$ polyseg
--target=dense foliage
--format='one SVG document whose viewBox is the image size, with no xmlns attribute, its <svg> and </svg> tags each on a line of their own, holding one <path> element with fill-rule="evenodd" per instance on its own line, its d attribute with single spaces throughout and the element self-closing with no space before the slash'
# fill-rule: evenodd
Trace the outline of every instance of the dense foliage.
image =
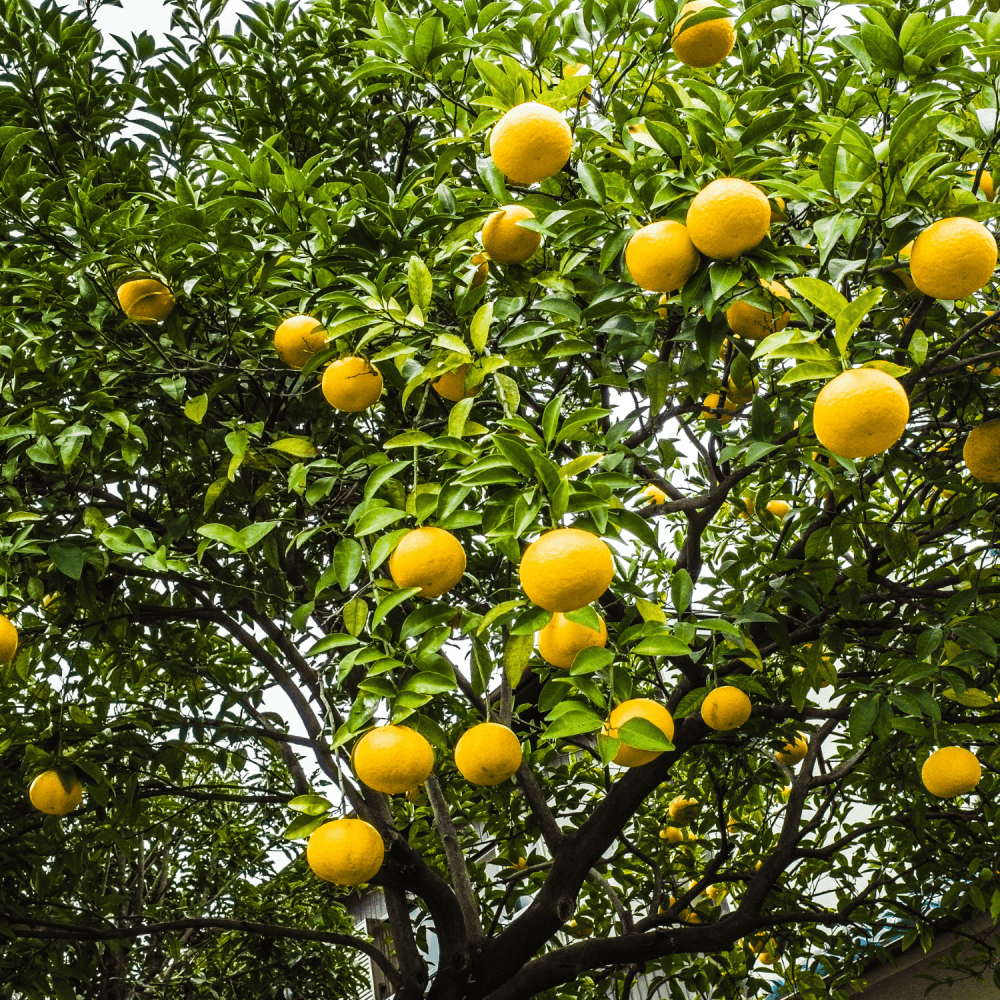
<svg viewBox="0 0 1000 1000">
<path fill-rule="evenodd" d="M 400 998 L 625 997 L 640 972 L 719 999 L 768 991 L 750 945 L 772 940 L 781 974 L 809 998 L 847 987 L 888 927 L 923 943 L 955 917 L 1000 909 L 994 758 L 1000 624 L 993 488 L 964 474 L 962 441 L 1000 399 L 994 285 L 968 301 L 938 302 L 910 291 L 898 253 L 927 223 L 956 213 L 987 222 L 1000 213 L 979 191 L 998 140 L 999 13 L 871 1 L 852 23 L 824 0 L 765 0 L 739 12 L 735 53 L 708 72 L 682 67 L 669 48 L 674 0 L 253 4 L 232 36 L 218 30 L 223 0 L 175 0 L 171 37 L 101 38 L 87 9 L 5 0 L 0 6 L 0 587 L 23 644 L 0 678 L 0 993 L 21 998 L 355 996 L 368 973 L 341 890 L 314 879 L 301 857 L 305 834 L 343 801 L 382 830 L 388 851 L 381 873 L 393 945 L 387 974 Z M 708 262 L 664 308 L 630 280 L 621 256 L 631 231 L 657 218 L 683 220 L 691 197 L 712 178 L 729 174 L 751 180 L 787 208 L 759 249 L 733 262 Z M 531 634 L 548 619 L 520 593 L 516 570 L 523 544 L 560 522 L 600 532 L 616 549 L 617 577 L 601 603 L 611 651 L 557 672 L 531 653 Z M 841 368 L 873 362 L 902 379 L 913 411 L 904 439 L 884 455 L 854 464 L 820 448 L 810 427 L 814 393 Z M 507 108 L 532 97 L 564 112 L 575 133 L 571 164 L 537 188 L 507 187 L 488 157 L 487 132 Z M 390 718 L 418 728 L 438 750 L 434 807 L 360 789 L 350 771 L 349 747 L 366 725 Z M 401 533 L 421 522 L 447 527 L 466 547 L 468 573 L 445 598 L 424 602 L 392 585 L 385 562 Z M 611 705 L 634 695 L 666 701 L 678 720 L 675 749 L 628 773 L 607 765 L 609 742 L 596 737 Z M 475 789 L 457 775 L 449 755 L 461 731 L 490 712 L 522 735 L 529 765 L 515 783 Z M 488 212 L 515 200 L 533 209 L 544 248 L 524 266 L 498 267 L 476 286 L 476 234 Z M 764 305 L 755 275 L 795 288 L 792 322 L 777 343 L 726 342 L 725 308 L 738 297 Z M 332 411 L 316 384 L 325 363 L 351 351 L 370 358 L 386 380 L 380 404 L 359 416 Z M 931 800 L 919 782 L 922 759 L 946 743 L 975 748 L 985 768 L 978 792 L 956 801 Z M 296 311 L 320 317 L 334 341 L 300 373 L 280 364 L 270 343 L 277 322 Z M 62 764 L 86 783 L 85 805 L 66 820 L 39 817 L 24 794 L 35 773 Z M 115 286 L 137 273 L 162 277 L 179 303 L 162 327 L 127 322 Z M 725 679 L 753 698 L 752 720 L 729 735 L 710 732 L 697 711 L 707 689 Z M 451 405 L 430 388 L 431 379 L 472 360 L 482 394 Z M 683 793 L 703 806 L 679 846 L 660 837 L 668 802 Z M 756 376 L 760 391 L 737 411 L 703 410 L 705 395 Z M 800 730 L 815 739 L 794 780 L 772 754 Z M 723 907 L 697 894 L 714 884 L 729 887 Z M 765 510 L 774 497 L 793 506 L 782 523 Z M 644 506 L 649 481 L 666 492 L 667 502 Z"/>
</svg>

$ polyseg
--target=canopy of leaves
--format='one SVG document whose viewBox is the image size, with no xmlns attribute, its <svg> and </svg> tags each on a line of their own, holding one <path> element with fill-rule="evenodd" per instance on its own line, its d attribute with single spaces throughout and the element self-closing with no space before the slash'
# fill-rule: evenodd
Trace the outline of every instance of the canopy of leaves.
<svg viewBox="0 0 1000 1000">
<path fill-rule="evenodd" d="M 1000 913 L 995 763 L 1000 623 L 994 488 L 966 474 L 962 441 L 1000 401 L 995 284 L 962 302 L 938 302 L 914 292 L 901 251 L 928 222 L 955 214 L 991 224 L 997 168 L 1000 13 L 866 2 L 848 19 L 826 0 L 705 10 L 738 22 L 734 55 L 708 72 L 681 66 L 670 50 L 674 0 L 252 3 L 232 35 L 219 29 L 224 0 L 174 0 L 170 36 L 100 37 L 93 9 L 4 0 L 0 5 L 0 588 L 22 645 L 0 676 L 0 982 L 13 997 L 217 997 L 220 981 L 255 997 L 355 996 L 374 960 L 402 1000 L 626 997 L 639 974 L 717 999 L 769 991 L 753 953 L 764 945 L 802 998 L 848 986 L 891 933 L 926 945 L 938 927 L 977 912 Z M 666 304 L 635 287 L 622 260 L 629 234 L 656 218 L 683 221 L 693 194 L 726 174 L 757 183 L 776 208 L 769 236 L 745 257 L 702 265 Z M 545 665 L 530 640 L 548 619 L 518 588 L 521 547 L 558 523 L 597 532 L 615 549 L 616 579 L 599 603 L 611 640 L 561 672 Z M 913 411 L 904 437 L 886 453 L 858 463 L 829 454 L 811 432 L 815 392 L 840 370 L 864 364 L 900 377 Z M 379 827 L 388 853 L 371 889 L 384 891 L 393 945 L 355 936 L 344 891 L 312 877 L 299 839 L 343 805 Z M 561 111 L 575 132 L 566 170 L 530 189 L 507 183 L 489 158 L 488 131 L 508 108 L 531 98 Z M 349 765 L 354 738 L 386 719 L 417 727 L 437 749 L 428 802 L 388 799 L 358 785 Z M 447 596 L 426 601 L 392 584 L 386 562 L 401 534 L 422 523 L 453 531 L 468 554 L 467 574 Z M 609 764 L 618 744 L 599 733 L 611 707 L 633 696 L 666 702 L 678 721 L 672 750 L 627 773 Z M 457 774 L 450 755 L 461 732 L 487 716 L 513 725 L 527 756 L 515 783 L 476 789 Z M 478 231 L 490 211 L 514 201 L 532 208 L 543 247 L 529 262 L 477 276 Z M 317 386 L 325 363 L 351 352 L 370 358 L 386 382 L 380 403 L 359 415 L 332 411 Z M 985 766 L 980 789 L 959 801 L 933 801 L 920 784 L 920 764 L 937 745 L 971 747 Z M 759 277 L 793 290 L 788 328 L 758 344 L 727 337 L 726 309 L 738 298 L 766 308 Z M 317 316 L 332 339 L 301 373 L 282 365 L 270 343 L 277 323 L 294 312 Z M 69 767 L 85 785 L 84 807 L 62 821 L 31 811 L 25 787 L 48 767 Z M 178 304 L 161 326 L 128 321 L 115 288 L 136 275 L 164 280 Z M 730 734 L 708 730 L 698 712 L 707 690 L 726 681 L 751 695 L 753 717 Z M 433 379 L 467 364 L 479 394 L 452 405 L 432 389 Z M 659 835 L 679 794 L 701 802 L 679 845 Z M 812 742 L 794 777 L 772 755 L 799 731 Z M 704 396 L 755 380 L 749 402 L 705 409 Z M 633 724 L 628 738 L 659 748 L 656 733 Z M 793 508 L 781 523 L 766 508 L 773 498 Z M 650 481 L 668 498 L 644 507 Z"/>
</svg>

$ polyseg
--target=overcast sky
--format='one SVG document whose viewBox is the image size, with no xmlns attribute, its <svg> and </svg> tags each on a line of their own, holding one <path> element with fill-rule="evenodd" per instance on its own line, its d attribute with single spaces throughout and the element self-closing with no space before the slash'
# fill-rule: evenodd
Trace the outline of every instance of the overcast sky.
<svg viewBox="0 0 1000 1000">
<path fill-rule="evenodd" d="M 172 7 L 163 0 L 122 0 L 121 7 L 105 6 L 97 13 L 96 22 L 101 31 L 105 33 L 112 33 L 127 37 L 131 34 L 141 34 L 144 30 L 160 39 L 169 30 Z M 247 9 L 243 0 L 230 0 L 221 20 L 222 29 L 227 32 L 231 32 L 235 25 L 238 13 Z"/>
</svg>

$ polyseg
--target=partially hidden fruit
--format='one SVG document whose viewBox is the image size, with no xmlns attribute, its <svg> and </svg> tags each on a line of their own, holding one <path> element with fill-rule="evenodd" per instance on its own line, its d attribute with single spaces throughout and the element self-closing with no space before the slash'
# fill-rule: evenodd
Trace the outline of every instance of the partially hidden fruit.
<svg viewBox="0 0 1000 1000">
<path fill-rule="evenodd" d="M 482 388 L 482 382 L 469 389 L 465 389 L 465 377 L 472 365 L 467 363 L 454 370 L 443 375 L 432 383 L 432 387 L 442 398 L 455 402 L 478 395 Z"/>
<path fill-rule="evenodd" d="M 731 397 L 739 404 L 745 404 L 751 401 L 757 393 L 759 389 L 759 379 L 753 379 L 739 387 L 730 377 L 727 384 L 727 397 Z"/>
<path fill-rule="evenodd" d="M 898 441 L 906 427 L 910 411 L 906 392 L 895 378 L 875 368 L 856 368 L 841 373 L 826 384 L 817 396 L 813 414 L 814 431 L 822 444 L 837 456 L 853 459 L 873 456 L 886 450 Z"/>
<path fill-rule="evenodd" d="M 992 201 L 995 193 L 993 189 L 993 176 L 988 170 L 984 170 L 979 180 L 979 189 L 987 201 Z M 975 180 L 978 167 L 974 167 L 968 172 L 972 175 L 972 179 Z"/>
<path fill-rule="evenodd" d="M 734 395 L 727 393 L 724 404 L 720 402 L 720 397 L 718 393 L 708 394 L 703 403 L 705 408 L 700 415 L 704 419 L 718 417 L 721 424 L 726 425 L 731 421 L 732 417 L 726 412 L 721 415 L 713 412 L 721 406 L 724 411 L 733 412 L 739 408 L 740 404 Z"/>
<path fill-rule="evenodd" d="M 678 290 L 697 271 L 700 259 L 686 226 L 678 222 L 668 220 L 655 222 L 640 229 L 631 238 L 625 250 L 625 262 L 632 277 L 639 286 L 649 291 L 668 293 Z"/>
<path fill-rule="evenodd" d="M 372 406 L 380 397 L 383 386 L 382 374 L 370 365 L 367 360 L 356 356 L 349 356 L 334 362 L 327 367 L 322 378 L 322 391 L 327 401 L 333 408 L 345 412 L 360 412 Z"/>
<path fill-rule="evenodd" d="M 583 64 L 577 64 L 567 63 L 563 65 L 562 72 L 563 79 L 567 79 L 581 73 L 590 73 L 589 67 Z M 589 83 L 578 99 L 578 106 L 583 104 L 584 101 L 589 101 L 593 93 L 592 88 Z"/>
<path fill-rule="evenodd" d="M 910 272 L 918 291 L 938 299 L 952 300 L 965 298 L 978 290 L 989 281 L 996 267 L 998 254 L 996 241 L 991 233 L 980 223 L 966 217 L 952 217 L 935 222 L 922 231 L 914 241 L 910 257 Z"/>
<path fill-rule="evenodd" d="M 770 207 L 766 197 L 759 188 L 742 179 L 723 177 L 712 181 L 694 197 L 688 211 L 686 221 L 689 237 L 697 249 L 713 259 L 732 259 L 755 248 L 767 233 L 770 223 Z"/>
<path fill-rule="evenodd" d="M 117 293 L 120 306 L 129 319 L 139 323 L 150 324 L 160 323 L 167 319 L 175 305 L 175 299 L 165 284 L 155 279 L 147 278 L 127 281 L 118 288 Z"/>
<path fill-rule="evenodd" d="M 772 196 L 770 200 L 772 204 L 770 218 L 771 224 L 780 224 L 788 221 L 786 204 L 783 198 L 779 196 Z"/>
<path fill-rule="evenodd" d="M 528 185 L 539 182 L 559 172 L 569 159 L 572 146 L 572 132 L 563 115 L 551 107 L 535 102 L 526 102 L 509 109 L 493 128 L 490 139 L 490 149 L 494 164 L 513 183 Z"/>
<path fill-rule="evenodd" d="M 802 733 L 799 733 L 793 743 L 786 743 L 783 748 L 774 754 L 777 760 L 789 767 L 794 767 L 804 758 L 808 752 L 808 744 Z"/>
<path fill-rule="evenodd" d="M 702 22 L 691 27 L 685 27 L 685 22 L 702 9 L 717 5 L 711 0 L 691 0 L 681 9 L 681 17 L 673 33 L 672 42 L 673 52 L 682 63 L 695 68 L 707 68 L 721 63 L 732 51 L 735 41 L 734 21 L 729 18 L 718 18 Z"/>
<path fill-rule="evenodd" d="M 771 311 L 760 309 L 742 300 L 734 303 L 726 312 L 727 323 L 733 332 L 751 341 L 759 341 L 773 333 L 782 331 L 790 320 L 790 313 L 779 300 L 784 299 L 790 301 L 791 295 L 781 283 L 762 279 L 761 284 L 769 294 L 774 306 Z"/>
<path fill-rule="evenodd" d="M 668 806 L 668 810 L 671 820 L 678 825 L 683 826 L 688 824 L 695 819 L 700 808 L 698 799 L 685 797 L 681 795 L 671 800 Z"/>
<path fill-rule="evenodd" d="M 607 589 L 613 577 L 614 565 L 611 550 L 601 538 L 584 530 L 573 528 L 559 528 L 545 534 L 529 545 L 520 562 L 519 573 L 521 585 L 528 597 L 536 604 L 549 611 L 565 613 L 577 610 L 597 600 Z"/>
<path fill-rule="evenodd" d="M 667 502 L 667 497 L 665 492 L 653 484 L 650 484 L 643 490 L 641 495 L 648 498 L 647 504 L 661 504 Z"/>
<path fill-rule="evenodd" d="M 353 757 L 354 768 L 361 781 L 372 789 L 388 794 L 404 793 L 425 782 L 433 770 L 434 758 L 433 751 L 428 741 L 420 734 L 409 727 L 392 725 L 373 728 L 360 738 L 354 748 Z"/>
<path fill-rule="evenodd" d="M 499 263 L 507 265 L 521 264 L 527 261 L 538 249 L 541 239 L 540 234 L 517 224 L 535 217 L 529 209 L 519 205 L 508 205 L 489 216 L 484 224 L 481 237 L 484 248 L 491 258 Z"/>
<path fill-rule="evenodd" d="M 639 718 L 646 719 L 659 729 L 668 740 L 673 740 L 674 724 L 672 716 L 665 706 L 653 700 L 640 698 L 625 701 L 612 710 L 606 728 L 606 735 L 619 739 L 619 729 L 629 720 Z M 633 767 L 645 764 L 660 756 L 661 751 L 646 750 L 630 746 L 623 739 L 613 762 L 624 767 Z"/>
<path fill-rule="evenodd" d="M 0 614 L 0 664 L 6 663 L 12 660 L 17 649 L 19 638 L 17 629 L 6 616 Z"/>
<path fill-rule="evenodd" d="M 489 276 L 489 264 L 488 259 L 485 254 L 477 253 L 471 257 L 470 263 L 477 268 L 471 280 L 471 287 L 475 288 L 484 284 Z"/>
<path fill-rule="evenodd" d="M 690 924 L 698 924 L 703 922 L 701 917 L 693 909 L 684 908 L 679 911 L 677 915 L 680 920 Z M 668 904 L 667 909 L 675 905 L 677 901 L 675 897 L 670 897 Z"/>
<path fill-rule="evenodd" d="M 940 798 L 951 798 L 968 793 L 975 788 L 981 777 L 981 766 L 977 757 L 964 747 L 950 746 L 941 748 L 929 756 L 922 767 L 921 777 L 924 785 L 930 793 Z"/>
<path fill-rule="evenodd" d="M 29 788 L 29 799 L 36 809 L 44 813 L 60 817 L 65 816 L 81 805 L 83 789 L 79 781 L 73 780 L 68 791 L 56 770 L 49 770 L 37 776 L 32 782 Z"/>
<path fill-rule="evenodd" d="M 568 620 L 560 613 L 555 613 L 549 623 L 541 629 L 538 635 L 538 650 L 543 659 L 552 666 L 564 669 L 569 669 L 578 653 L 587 648 L 594 647 L 605 648 L 608 636 L 604 619 L 598 614 L 600 629 L 596 631 L 585 626 Z"/>
<path fill-rule="evenodd" d="M 712 689 L 706 697 L 701 706 L 702 719 L 709 728 L 718 731 L 730 731 L 744 724 L 750 716 L 752 707 L 749 697 L 740 689 L 729 685 Z"/>
<path fill-rule="evenodd" d="M 307 365 L 312 356 L 324 349 L 328 341 L 328 334 L 317 319 L 309 315 L 299 314 L 285 319 L 275 330 L 273 341 L 274 347 L 281 360 L 291 367 L 300 370 Z"/>
<path fill-rule="evenodd" d="M 666 840 L 670 845 L 675 846 L 684 842 L 686 838 L 684 831 L 674 826 L 669 826 L 660 831 L 660 839 Z"/>
<path fill-rule="evenodd" d="M 791 511 L 791 506 L 786 502 L 782 500 L 772 500 L 766 506 L 766 510 L 779 520 L 781 520 Z"/>
<path fill-rule="evenodd" d="M 463 576 L 466 566 L 466 556 L 462 545 L 450 532 L 438 527 L 426 526 L 412 530 L 401 539 L 390 557 L 389 570 L 394 581 L 400 588 L 420 587 L 419 597 L 437 597 L 451 589 Z"/>
<path fill-rule="evenodd" d="M 384 856 L 384 844 L 378 831 L 365 821 L 355 818 L 346 818 L 328 822 L 315 829 L 309 839 L 306 852 L 307 862 L 314 874 L 324 880 L 338 885 L 353 886 L 369 881 L 380 869 Z"/>
<path fill-rule="evenodd" d="M 1000 482 L 1000 418 L 981 423 L 971 431 L 963 448 L 963 458 L 970 473 L 976 478 L 985 482 Z"/>
<path fill-rule="evenodd" d="M 521 747 L 516 735 L 507 727 L 493 722 L 483 722 L 466 731 L 459 740 L 455 750 L 455 763 L 458 770 L 467 780 L 476 785 L 491 786 L 499 784 L 511 777 L 520 767 L 522 760 Z"/>
</svg>

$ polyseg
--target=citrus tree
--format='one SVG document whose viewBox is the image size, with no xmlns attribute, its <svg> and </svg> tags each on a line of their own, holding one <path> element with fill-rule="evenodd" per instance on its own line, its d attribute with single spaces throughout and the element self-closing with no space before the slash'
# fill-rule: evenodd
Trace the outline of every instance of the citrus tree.
<svg viewBox="0 0 1000 1000">
<path fill-rule="evenodd" d="M 0 982 L 12 997 L 212 997 L 224 981 L 252 996 L 351 996 L 364 988 L 369 960 L 400 1000 L 631 997 L 660 983 L 717 999 L 766 993 L 773 968 L 803 997 L 841 995 L 892 935 L 927 946 L 937 927 L 1000 908 L 994 791 L 998 635 L 994 483 L 1000 480 L 994 238 L 1000 15 L 975 2 L 959 17 L 945 3 L 856 5 L 852 20 L 827 1 L 679 6 L 672 0 L 250 4 L 232 35 L 220 30 L 224 0 L 174 0 L 170 36 L 101 37 L 98 8 L 4 0 L 0 22 L 0 466 L 3 611 L 0 621 Z M 381 891 L 389 926 L 372 939 L 345 904 Z M 990 954 L 973 949 L 947 975 L 991 975 Z"/>
</svg>

